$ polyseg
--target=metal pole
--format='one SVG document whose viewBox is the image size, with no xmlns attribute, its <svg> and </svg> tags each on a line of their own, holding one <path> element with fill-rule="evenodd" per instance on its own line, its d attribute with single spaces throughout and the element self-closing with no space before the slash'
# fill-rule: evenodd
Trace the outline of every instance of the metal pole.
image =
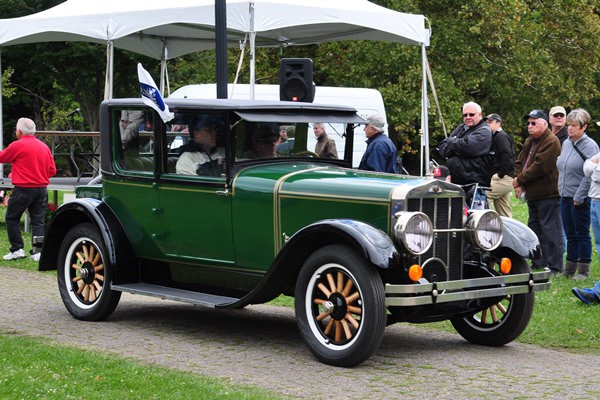
<svg viewBox="0 0 600 400">
<path fill-rule="evenodd" d="M 250 20 L 250 82 L 250 99 L 254 100 L 255 98 L 255 45 L 255 41 L 256 33 L 254 27 L 254 9 L 255 5 L 254 2 L 250 2 L 249 6 Z"/>
<path fill-rule="evenodd" d="M 421 44 L 422 54 L 422 89 L 421 112 L 421 176 L 425 176 L 429 171 L 429 137 L 428 114 L 427 80 L 427 67 L 426 48 L 425 43 Z"/>
<path fill-rule="evenodd" d="M 161 58 L 160 79 L 160 92 L 163 97 L 164 97 L 165 93 L 165 81 L 166 59 L 166 50 L 167 52 L 166 44 L 166 40 L 163 36 L 161 43 L 162 43 L 161 54 Z"/>
<path fill-rule="evenodd" d="M 226 0 L 215 0 L 215 18 L 216 50 L 216 70 L 217 92 L 217 98 L 222 99 L 227 99 L 227 83 L 228 79 L 227 66 L 227 29 L 226 6 Z"/>
</svg>

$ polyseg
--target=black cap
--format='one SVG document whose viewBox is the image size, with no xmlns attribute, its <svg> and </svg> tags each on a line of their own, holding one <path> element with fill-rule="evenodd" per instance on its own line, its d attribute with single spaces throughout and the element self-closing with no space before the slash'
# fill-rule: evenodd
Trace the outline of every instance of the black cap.
<svg viewBox="0 0 600 400">
<path fill-rule="evenodd" d="M 496 121 L 500 123 L 502 123 L 502 119 L 500 115 L 496 113 L 492 113 L 483 118 L 486 120 L 491 120 Z"/>
<path fill-rule="evenodd" d="M 524 119 L 534 118 L 535 119 L 544 119 L 547 123 L 548 121 L 548 117 L 546 113 L 544 111 L 535 109 L 537 110 L 532 110 L 529 114 L 524 116 Z"/>
</svg>

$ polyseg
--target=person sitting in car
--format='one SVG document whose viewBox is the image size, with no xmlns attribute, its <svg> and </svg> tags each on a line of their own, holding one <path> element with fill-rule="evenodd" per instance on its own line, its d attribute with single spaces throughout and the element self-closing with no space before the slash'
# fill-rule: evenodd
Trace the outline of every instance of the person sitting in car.
<svg viewBox="0 0 600 400">
<path fill-rule="evenodd" d="M 205 116 L 193 124 L 190 135 L 192 140 L 179 148 L 181 154 L 176 164 L 176 174 L 215 176 L 222 174 L 225 166 L 225 149 L 222 147 L 217 147 L 218 127 L 218 122 Z"/>
<path fill-rule="evenodd" d="M 277 152 L 277 147 L 280 137 L 278 132 L 269 125 L 260 125 L 252 132 L 252 148 L 242 154 L 241 159 L 250 159 L 273 158 L 278 157 Z"/>
</svg>

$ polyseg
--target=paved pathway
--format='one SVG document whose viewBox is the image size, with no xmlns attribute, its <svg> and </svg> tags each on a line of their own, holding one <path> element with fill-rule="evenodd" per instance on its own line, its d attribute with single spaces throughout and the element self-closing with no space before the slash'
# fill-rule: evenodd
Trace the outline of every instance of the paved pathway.
<svg viewBox="0 0 600 400">
<path fill-rule="evenodd" d="M 0 266 L 0 331 L 49 338 L 63 343 L 126 355 L 134 360 L 216 377 L 229 378 L 232 382 L 261 386 L 289 398 L 324 399 L 389 399 L 408 398 L 465 399 L 470 398 L 487 399 L 508 398 L 531 399 L 600 399 L 600 356 L 578 355 L 515 343 L 499 348 L 489 348 L 471 345 L 455 334 L 431 331 L 407 324 L 398 324 L 388 327 L 381 346 L 374 356 L 359 366 L 351 369 L 335 368 L 316 362 L 300 338 L 291 309 L 261 305 L 233 311 L 217 311 L 180 303 L 124 294 L 116 311 L 107 321 L 94 323 L 75 320 L 66 311 L 59 296 L 54 274 L 28 271 Z"/>
</svg>

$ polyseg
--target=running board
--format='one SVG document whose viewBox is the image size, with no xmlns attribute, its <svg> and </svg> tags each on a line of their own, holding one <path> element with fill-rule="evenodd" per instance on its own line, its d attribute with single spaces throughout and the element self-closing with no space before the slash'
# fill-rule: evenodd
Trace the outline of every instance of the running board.
<svg viewBox="0 0 600 400">
<path fill-rule="evenodd" d="M 170 300 L 179 301 L 212 308 L 227 306 L 238 301 L 238 298 L 228 297 L 196 292 L 168 287 L 142 283 L 127 284 L 111 285 L 112 290 L 137 294 L 157 297 Z"/>
</svg>

